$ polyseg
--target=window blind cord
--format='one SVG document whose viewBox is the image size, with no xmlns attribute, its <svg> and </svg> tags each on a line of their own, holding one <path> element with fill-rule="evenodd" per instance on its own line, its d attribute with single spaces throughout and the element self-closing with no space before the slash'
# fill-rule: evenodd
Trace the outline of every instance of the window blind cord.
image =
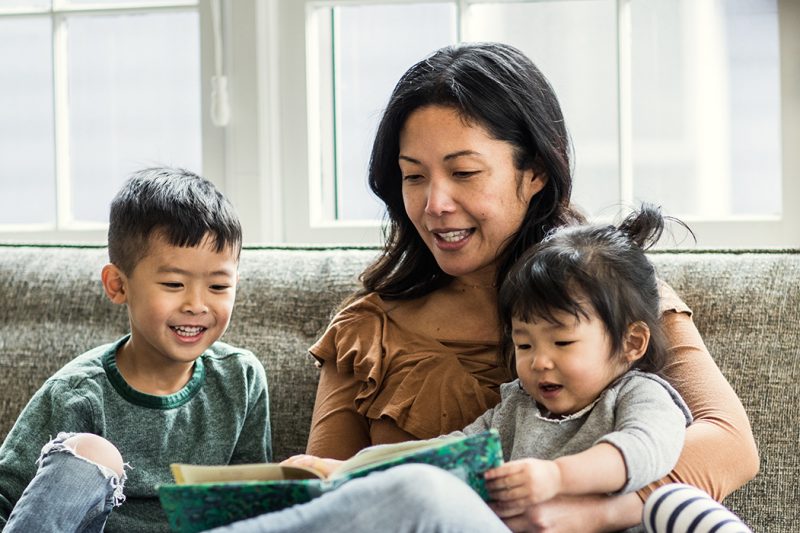
<svg viewBox="0 0 800 533">
<path fill-rule="evenodd" d="M 211 79 L 211 120 L 214 125 L 220 127 L 224 127 L 228 125 L 230 118 L 230 107 L 227 83 L 227 78 L 223 73 L 223 50 L 222 31 L 221 8 L 221 0 L 211 0 L 211 13 L 213 29 L 214 55 L 214 74 Z"/>
</svg>

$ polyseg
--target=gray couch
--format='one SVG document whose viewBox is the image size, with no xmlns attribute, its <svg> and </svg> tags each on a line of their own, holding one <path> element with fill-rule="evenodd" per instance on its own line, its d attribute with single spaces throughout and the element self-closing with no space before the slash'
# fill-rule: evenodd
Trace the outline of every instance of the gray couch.
<svg viewBox="0 0 800 533">
<path fill-rule="evenodd" d="M 660 273 L 694 309 L 696 323 L 716 361 L 742 399 L 750 417 L 761 453 L 761 471 L 755 479 L 724 502 L 759 532 L 788 532 L 800 530 L 800 460 L 797 453 L 800 443 L 800 251 L 694 252 L 658 252 L 650 254 Z M 240 263 L 241 282 L 232 323 L 223 340 L 253 350 L 264 363 L 269 378 L 274 451 L 276 460 L 304 451 L 318 374 L 305 350 L 323 330 L 334 308 L 356 285 L 357 274 L 378 252 L 373 248 L 269 248 L 244 249 Z M 98 272 L 106 261 L 106 249 L 97 247 L 0 246 L 0 438 L 4 438 L 26 401 L 48 376 L 85 349 L 116 339 L 128 330 L 124 309 L 110 304 L 102 293 Z"/>
</svg>

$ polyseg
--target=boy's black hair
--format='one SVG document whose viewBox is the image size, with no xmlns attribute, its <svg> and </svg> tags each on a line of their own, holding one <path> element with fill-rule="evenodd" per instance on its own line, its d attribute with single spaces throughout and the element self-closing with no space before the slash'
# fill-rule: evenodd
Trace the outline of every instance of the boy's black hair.
<svg viewBox="0 0 800 533">
<path fill-rule="evenodd" d="M 160 167 L 139 170 L 128 178 L 111 202 L 108 235 L 109 260 L 129 276 L 148 250 L 150 237 L 156 232 L 173 246 L 192 247 L 199 245 L 207 235 L 212 236 L 217 253 L 229 247 L 235 254 L 238 262 L 242 241 L 241 224 L 232 205 L 210 181 L 191 172 L 180 168 Z"/>
<path fill-rule="evenodd" d="M 589 316 L 584 302 L 588 301 L 604 324 L 611 341 L 613 354 L 620 353 L 628 326 L 636 322 L 643 322 L 650 328 L 650 341 L 644 356 L 631 366 L 644 371 L 658 373 L 664 368 L 665 348 L 660 322 L 659 291 L 655 268 L 643 252 L 657 242 L 663 231 L 665 218 L 657 206 L 643 204 L 640 210 L 631 214 L 617 227 L 610 225 L 582 225 L 559 228 L 527 252 L 513 267 L 500 289 L 498 298 L 499 312 L 503 327 L 502 362 L 514 372 L 514 351 L 510 337 L 512 317 L 527 322 L 540 319 L 557 323 L 554 313 L 560 311 L 568 313 L 580 320 Z"/>
</svg>

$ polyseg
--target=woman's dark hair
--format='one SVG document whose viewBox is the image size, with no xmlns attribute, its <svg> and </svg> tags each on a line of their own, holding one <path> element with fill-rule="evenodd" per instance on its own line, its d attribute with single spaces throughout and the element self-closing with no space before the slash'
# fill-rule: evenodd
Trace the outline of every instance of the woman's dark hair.
<svg viewBox="0 0 800 533">
<path fill-rule="evenodd" d="M 495 139 L 509 142 L 514 148 L 515 165 L 518 170 L 533 170 L 546 176 L 546 186 L 531 200 L 521 227 L 498 253 L 496 280 L 502 280 L 510 267 L 523 252 L 536 243 L 551 229 L 580 219 L 570 208 L 571 180 L 570 145 L 559 103 L 550 84 L 529 58 L 512 46 L 496 43 L 470 43 L 442 48 L 410 68 L 397 83 L 378 127 L 369 165 L 369 183 L 372 190 L 386 205 L 388 221 L 385 246 L 380 257 L 361 274 L 363 289 L 359 294 L 376 292 L 385 298 L 407 299 L 424 295 L 451 282 L 453 278 L 442 271 L 405 212 L 402 195 L 402 181 L 398 160 L 400 134 L 410 114 L 425 106 L 443 106 L 456 110 L 466 122 L 482 126 Z"/>
<path fill-rule="evenodd" d="M 664 229 L 665 219 L 673 220 L 686 227 L 682 222 L 662 216 L 660 208 L 644 203 L 640 210 L 632 213 L 617 227 L 609 225 L 578 225 L 555 230 L 525 254 L 512 268 L 500 289 L 498 299 L 499 314 L 503 328 L 501 363 L 514 371 L 514 352 L 511 340 L 511 318 L 529 322 L 540 319 L 558 324 L 554 314 L 559 311 L 568 313 L 580 320 L 588 317 L 587 301 L 604 324 L 611 341 L 613 353 L 620 353 L 628 326 L 636 322 L 644 322 L 650 330 L 650 341 L 645 355 L 633 364 L 633 368 L 656 373 L 662 370 L 665 359 L 664 339 L 660 324 L 659 290 L 655 269 L 643 252 L 658 241 Z"/>
<path fill-rule="evenodd" d="M 135 171 L 125 182 L 111 202 L 108 235 L 109 260 L 129 276 L 138 262 L 148 253 L 151 236 L 157 233 L 171 245 L 181 247 L 197 247 L 209 234 L 214 240 L 215 251 L 220 252 L 227 248 L 232 249 L 238 261 L 242 243 L 242 232 L 240 222 L 232 205 L 210 181 L 189 171 L 180 168 L 158 167 Z"/>
</svg>

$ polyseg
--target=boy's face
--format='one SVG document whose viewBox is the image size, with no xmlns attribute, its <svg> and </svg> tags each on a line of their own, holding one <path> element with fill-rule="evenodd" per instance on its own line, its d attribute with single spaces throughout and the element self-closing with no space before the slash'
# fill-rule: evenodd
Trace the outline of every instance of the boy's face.
<svg viewBox="0 0 800 533">
<path fill-rule="evenodd" d="M 514 344 L 517 373 L 526 392 L 552 414 L 566 415 L 575 413 L 592 403 L 608 385 L 628 368 L 626 360 L 622 357 L 612 353 L 611 343 L 603 323 L 591 308 L 588 318 L 582 316 L 580 322 L 571 313 L 555 312 L 554 316 L 561 324 L 556 324 L 540 319 L 534 322 L 526 322 L 512 318 L 512 339 Z"/>
<path fill-rule="evenodd" d="M 206 237 L 197 247 L 179 247 L 168 244 L 159 234 L 150 237 L 147 253 L 128 276 L 121 275 L 131 326 L 131 337 L 128 347 L 142 364 L 191 363 L 224 334 L 229 323 L 234 303 L 236 285 L 238 281 L 237 262 L 233 249 L 215 252 L 213 239 Z"/>
</svg>

